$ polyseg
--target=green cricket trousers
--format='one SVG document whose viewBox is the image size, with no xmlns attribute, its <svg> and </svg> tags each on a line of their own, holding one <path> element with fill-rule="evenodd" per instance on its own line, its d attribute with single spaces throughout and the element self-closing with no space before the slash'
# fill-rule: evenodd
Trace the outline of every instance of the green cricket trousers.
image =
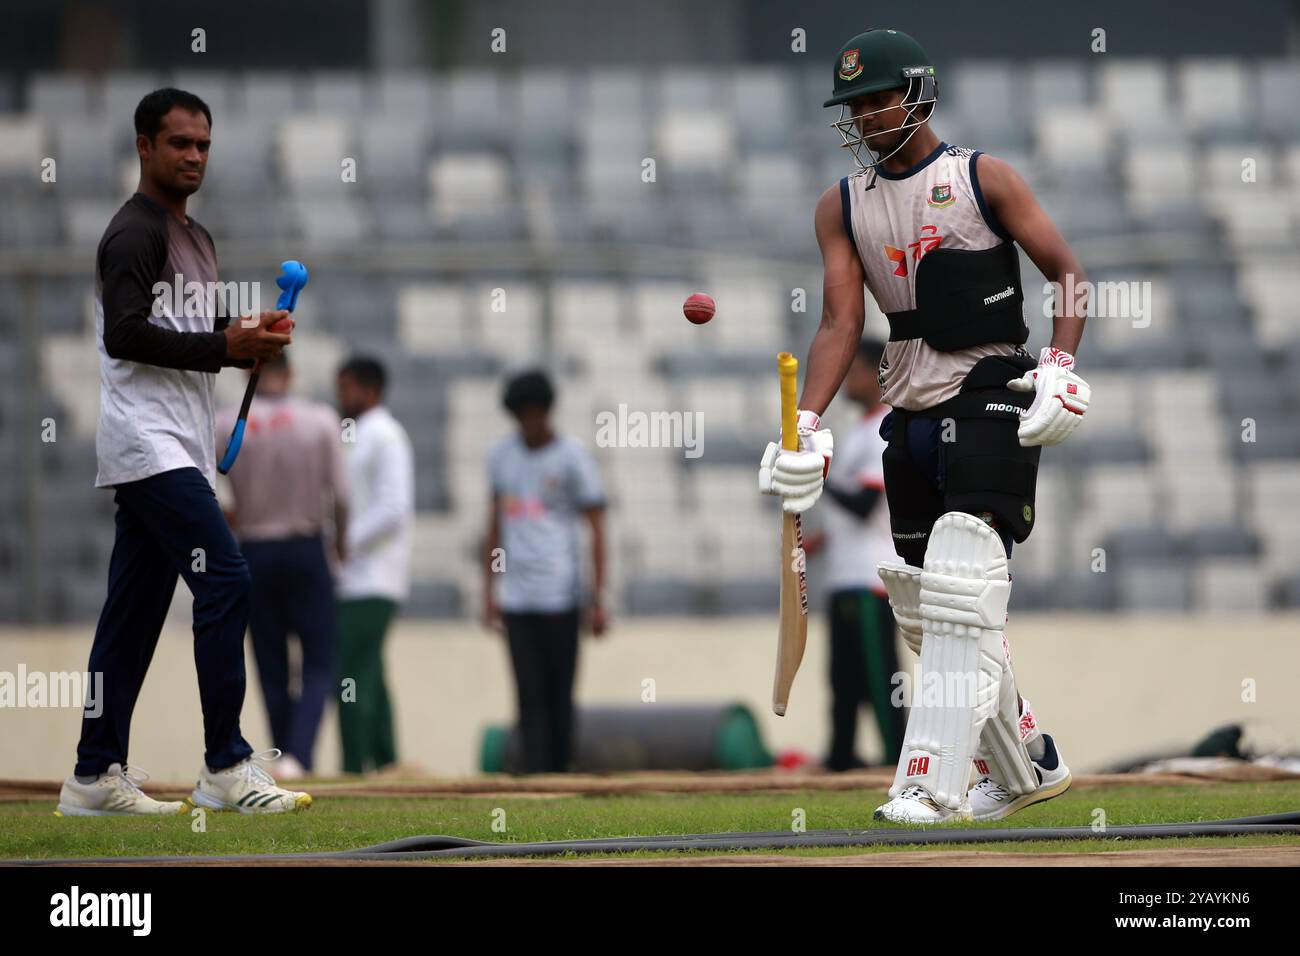
<svg viewBox="0 0 1300 956">
<path fill-rule="evenodd" d="M 382 768 L 397 761 L 391 705 L 384 677 L 383 644 L 387 629 L 396 609 L 396 603 L 383 597 L 339 600 L 339 681 L 354 681 L 350 686 L 342 686 L 339 710 L 343 771 L 350 773 L 361 773 Z"/>
</svg>

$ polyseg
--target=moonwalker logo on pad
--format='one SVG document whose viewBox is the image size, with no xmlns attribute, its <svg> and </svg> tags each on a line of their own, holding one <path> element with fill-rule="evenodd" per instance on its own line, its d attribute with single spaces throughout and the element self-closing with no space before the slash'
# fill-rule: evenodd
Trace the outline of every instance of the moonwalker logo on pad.
<svg viewBox="0 0 1300 956">
<path fill-rule="evenodd" d="M 842 55 L 838 77 L 843 80 L 852 80 L 864 72 L 860 60 L 860 49 L 846 50 Z"/>
</svg>

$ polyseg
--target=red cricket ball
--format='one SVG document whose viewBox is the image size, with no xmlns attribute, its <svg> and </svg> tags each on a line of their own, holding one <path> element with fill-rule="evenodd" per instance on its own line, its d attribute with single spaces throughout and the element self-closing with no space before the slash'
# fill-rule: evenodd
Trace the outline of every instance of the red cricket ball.
<svg viewBox="0 0 1300 956">
<path fill-rule="evenodd" d="M 703 293 L 695 293 L 688 297 L 683 306 L 683 313 L 688 320 L 697 325 L 706 323 L 714 316 L 716 309 L 715 303 L 712 297 Z"/>
</svg>

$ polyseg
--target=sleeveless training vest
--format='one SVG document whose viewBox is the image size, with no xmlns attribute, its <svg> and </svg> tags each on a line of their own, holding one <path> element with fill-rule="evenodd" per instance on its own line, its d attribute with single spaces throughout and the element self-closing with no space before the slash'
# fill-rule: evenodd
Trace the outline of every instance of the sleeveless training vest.
<svg viewBox="0 0 1300 956">
<path fill-rule="evenodd" d="M 1015 243 L 986 208 L 974 166 L 980 152 L 941 143 L 928 157 L 909 170 L 897 174 L 880 168 L 840 180 L 844 227 L 853 241 L 864 269 L 866 285 L 889 322 L 890 336 L 879 371 L 886 404 L 915 411 L 931 407 L 957 394 L 967 373 L 981 357 L 1017 354 L 1029 335 L 1022 314 L 1023 298 Z"/>
</svg>

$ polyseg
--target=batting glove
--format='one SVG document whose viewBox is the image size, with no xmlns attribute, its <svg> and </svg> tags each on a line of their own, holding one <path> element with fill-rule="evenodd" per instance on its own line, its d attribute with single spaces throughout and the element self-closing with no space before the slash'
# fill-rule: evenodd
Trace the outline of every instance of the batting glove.
<svg viewBox="0 0 1300 956">
<path fill-rule="evenodd" d="M 784 450 L 778 442 L 769 442 L 760 463 L 759 488 L 761 493 L 782 496 L 783 510 L 788 513 L 799 514 L 811 507 L 820 497 L 833 452 L 833 437 L 829 429 L 820 428 L 819 415 L 803 409 L 798 415 L 799 451 Z"/>
<path fill-rule="evenodd" d="M 1089 407 L 1091 387 L 1072 371 L 1076 360 L 1071 354 L 1060 349 L 1045 347 L 1041 352 L 1038 367 L 1008 382 L 1007 387 L 1014 391 L 1035 393 L 1031 406 L 1021 412 L 1018 433 L 1020 446 L 1055 445 L 1062 442 L 1077 428 Z"/>
</svg>

